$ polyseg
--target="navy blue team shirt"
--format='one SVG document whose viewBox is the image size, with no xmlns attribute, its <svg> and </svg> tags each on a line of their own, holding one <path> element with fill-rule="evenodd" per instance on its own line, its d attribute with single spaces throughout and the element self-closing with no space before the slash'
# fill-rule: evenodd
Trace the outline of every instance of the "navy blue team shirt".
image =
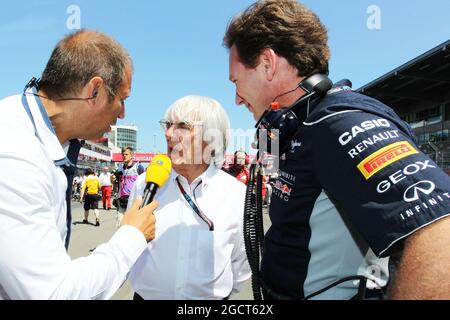
<svg viewBox="0 0 450 320">
<path fill-rule="evenodd" d="M 272 224 L 265 237 L 265 251 L 262 259 L 261 274 L 266 285 L 276 292 L 295 298 L 302 298 L 346 276 L 369 273 L 384 286 L 388 277 L 385 258 L 401 249 L 403 240 L 416 231 L 450 214 L 450 179 L 430 158 L 419 150 L 409 126 L 397 116 L 392 109 L 376 100 L 342 87 L 332 89 L 327 96 L 311 103 L 310 114 L 306 115 L 306 106 L 301 109 L 299 117 L 303 123 L 291 142 L 290 147 L 280 158 L 278 177 L 274 185 L 270 208 L 270 217 Z M 357 282 L 348 281 L 318 296 L 322 299 L 349 299 L 357 293 Z"/>
</svg>

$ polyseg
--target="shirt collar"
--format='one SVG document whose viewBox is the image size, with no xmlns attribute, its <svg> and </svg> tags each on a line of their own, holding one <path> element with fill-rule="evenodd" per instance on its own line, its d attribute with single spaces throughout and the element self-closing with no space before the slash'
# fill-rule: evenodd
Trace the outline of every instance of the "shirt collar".
<svg viewBox="0 0 450 320">
<path fill-rule="evenodd" d="M 64 151 L 64 147 L 68 148 L 70 142 L 67 142 L 62 146 L 57 137 L 54 129 L 46 111 L 42 103 L 38 97 L 32 95 L 37 93 L 35 88 L 27 89 L 26 100 L 27 102 L 36 127 L 36 130 L 42 142 L 55 164 L 59 165 L 70 164 L 70 162 L 66 156 L 66 152 Z"/>
<path fill-rule="evenodd" d="M 191 183 L 191 186 L 197 186 L 200 181 L 201 187 L 201 189 L 204 190 L 208 188 L 211 178 L 217 173 L 219 169 L 212 162 L 212 165 L 211 163 L 205 172 L 204 172 Z M 174 170 L 172 170 L 171 176 L 170 178 L 172 182 L 176 182 L 175 181 L 179 176 L 179 180 L 183 185 L 188 186 L 189 185 L 187 179 L 183 176 L 178 173 Z"/>
</svg>

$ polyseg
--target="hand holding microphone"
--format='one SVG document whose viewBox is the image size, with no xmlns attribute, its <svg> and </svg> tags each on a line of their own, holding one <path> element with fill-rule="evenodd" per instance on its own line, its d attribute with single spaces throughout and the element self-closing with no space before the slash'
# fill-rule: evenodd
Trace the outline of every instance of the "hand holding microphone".
<svg viewBox="0 0 450 320">
<path fill-rule="evenodd" d="M 131 225 L 139 229 L 144 235 L 147 241 L 153 240 L 155 236 L 155 217 L 153 213 L 158 206 L 157 201 L 153 201 L 157 190 L 164 185 L 170 176 L 171 168 L 171 161 L 166 155 L 156 155 L 146 170 L 146 185 L 143 197 L 138 197 L 133 203 L 131 208 L 126 212 L 122 221 L 122 225 Z"/>
</svg>

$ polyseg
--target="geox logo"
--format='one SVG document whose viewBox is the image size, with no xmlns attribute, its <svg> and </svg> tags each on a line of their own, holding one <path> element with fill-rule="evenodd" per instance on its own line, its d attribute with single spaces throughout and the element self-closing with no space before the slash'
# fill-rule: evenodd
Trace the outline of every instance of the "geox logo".
<svg viewBox="0 0 450 320">
<path fill-rule="evenodd" d="M 391 144 L 381 149 L 369 156 L 360 163 L 357 167 L 366 179 L 367 180 L 379 171 L 393 163 L 401 159 L 410 155 L 419 153 L 413 148 L 409 142 L 405 141 L 395 143 Z"/>
</svg>

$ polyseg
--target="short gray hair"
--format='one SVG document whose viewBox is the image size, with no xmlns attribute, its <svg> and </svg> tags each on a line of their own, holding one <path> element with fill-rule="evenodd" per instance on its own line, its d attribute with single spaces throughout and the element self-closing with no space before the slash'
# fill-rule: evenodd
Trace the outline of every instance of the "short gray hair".
<svg viewBox="0 0 450 320">
<path fill-rule="evenodd" d="M 52 54 L 42 75 L 39 85 L 51 98 L 67 98 L 68 95 L 77 95 L 81 90 L 93 77 L 98 76 L 102 78 L 106 86 L 110 88 L 109 97 L 110 101 L 112 101 L 120 85 L 124 81 L 127 66 L 132 69 L 132 61 L 128 53 L 119 43 L 109 36 L 100 32 L 85 30 L 81 30 L 67 36 L 58 43 Z"/>
<path fill-rule="evenodd" d="M 222 166 L 225 158 L 225 154 L 228 146 L 229 140 L 230 121 L 226 112 L 219 102 L 209 97 L 202 96 L 190 95 L 182 98 L 174 102 L 165 113 L 165 119 L 171 122 L 182 121 L 186 121 L 194 125 L 201 124 L 202 128 L 202 141 L 207 143 L 212 152 L 212 157 L 214 164 L 218 167 Z M 212 141 L 208 141 L 210 137 Z"/>
</svg>

